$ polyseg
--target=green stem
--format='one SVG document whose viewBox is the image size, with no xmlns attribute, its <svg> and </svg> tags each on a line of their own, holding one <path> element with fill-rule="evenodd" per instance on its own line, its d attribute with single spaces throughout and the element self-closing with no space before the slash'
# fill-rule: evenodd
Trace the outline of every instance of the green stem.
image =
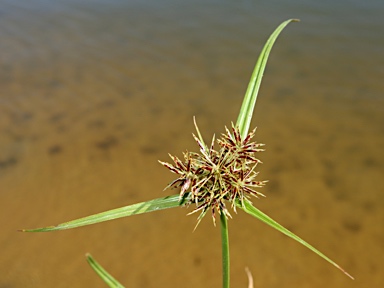
<svg viewBox="0 0 384 288">
<path fill-rule="evenodd" d="M 229 245 L 228 232 L 227 219 L 225 214 L 222 210 L 220 214 L 221 225 L 221 229 L 222 249 L 222 266 L 223 284 L 223 288 L 229 288 L 230 286 L 230 264 Z"/>
</svg>

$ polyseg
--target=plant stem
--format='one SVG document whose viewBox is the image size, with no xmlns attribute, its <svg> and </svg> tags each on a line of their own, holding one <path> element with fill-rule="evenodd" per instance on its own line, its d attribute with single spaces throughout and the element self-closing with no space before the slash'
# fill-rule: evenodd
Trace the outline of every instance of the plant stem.
<svg viewBox="0 0 384 288">
<path fill-rule="evenodd" d="M 229 288 L 230 286 L 230 262 L 229 247 L 228 230 L 227 219 L 225 214 L 224 211 L 221 211 L 220 216 L 221 228 L 222 250 L 222 268 L 223 284 L 223 288 Z"/>
</svg>

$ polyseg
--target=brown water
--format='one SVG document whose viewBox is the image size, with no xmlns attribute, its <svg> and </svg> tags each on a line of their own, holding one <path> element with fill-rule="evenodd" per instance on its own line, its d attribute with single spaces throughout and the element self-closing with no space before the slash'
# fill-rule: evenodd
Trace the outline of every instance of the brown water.
<svg viewBox="0 0 384 288">
<path fill-rule="evenodd" d="M 352 281 L 306 248 L 242 213 L 229 222 L 233 287 L 246 287 L 247 280 L 244 268 L 249 267 L 255 279 L 255 287 L 383 287 L 382 260 L 384 256 L 384 152 L 384 53 L 383 22 L 384 5 L 378 1 L 324 1 L 320 4 L 314 1 L 257 1 L 208 1 L 190 3 L 186 1 L 137 2 L 131 1 L 35 1 L 7 0 L 0 3 L 0 228 L 0 287 L 105 287 L 86 263 L 84 255 L 88 251 L 127 287 L 221 287 L 221 256 L 219 230 L 207 218 L 194 233 L 195 216 L 185 216 L 187 209 L 173 209 L 61 232 L 36 234 L 17 233 L 16 229 L 47 226 L 110 209 L 167 195 L 173 192 L 161 190 L 174 177 L 157 163 L 157 159 L 167 160 L 167 152 L 179 154 L 185 149 L 198 150 L 191 135 L 193 131 L 192 116 L 196 116 L 203 134 L 208 138 L 236 119 L 241 100 L 260 49 L 270 32 L 283 20 L 293 17 L 301 18 L 302 23 L 290 25 L 278 40 L 272 54 L 260 93 L 253 125 L 258 126 L 257 140 L 266 144 L 267 150 L 262 156 L 261 179 L 271 180 L 263 192 L 269 197 L 254 201 L 255 205 L 332 258 L 357 278 Z"/>
</svg>

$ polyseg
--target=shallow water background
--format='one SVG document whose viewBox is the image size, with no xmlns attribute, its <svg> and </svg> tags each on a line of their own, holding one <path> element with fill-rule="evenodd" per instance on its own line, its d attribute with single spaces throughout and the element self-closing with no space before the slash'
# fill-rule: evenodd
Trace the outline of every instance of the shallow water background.
<svg viewBox="0 0 384 288">
<path fill-rule="evenodd" d="M 323 260 L 299 244 L 240 212 L 229 222 L 233 287 L 247 287 L 245 267 L 249 267 L 255 279 L 255 287 L 383 287 L 382 260 L 384 256 L 384 95 L 384 1 L 168 1 L 68 0 L 56 1 L 2 0 L 0 7 L 0 287 L 104 287 L 102 282 L 87 265 L 84 255 L 88 251 L 127 287 L 221 287 L 221 254 L 219 229 L 207 218 L 194 233 L 195 216 L 186 216 L 188 209 L 173 209 L 62 232 L 34 234 L 20 233 L 16 229 L 47 226 L 114 208 L 167 195 L 177 191 L 161 191 L 174 176 L 157 163 L 157 159 L 168 160 L 167 152 L 179 155 L 184 149 L 197 150 L 191 134 L 194 130 L 191 117 L 196 116 L 201 130 L 207 139 L 235 120 L 256 59 L 269 34 L 285 19 L 300 18 L 302 22 L 290 24 L 278 39 L 271 55 L 258 100 L 253 125 L 258 127 L 257 140 L 268 145 L 260 157 L 264 163 L 260 168 L 260 179 L 271 180 L 263 191 L 268 198 L 253 201 L 256 206 L 332 258 L 356 278 L 353 282 Z"/>
</svg>

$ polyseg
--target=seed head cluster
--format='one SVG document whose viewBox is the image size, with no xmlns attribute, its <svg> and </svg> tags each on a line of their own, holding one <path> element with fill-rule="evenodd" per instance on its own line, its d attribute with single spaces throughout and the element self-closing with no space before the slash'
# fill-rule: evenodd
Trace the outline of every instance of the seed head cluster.
<svg viewBox="0 0 384 288">
<path fill-rule="evenodd" d="M 170 183 L 165 189 L 181 187 L 180 196 L 180 200 L 185 198 L 187 205 L 195 203 L 196 207 L 190 214 L 200 211 L 201 212 L 198 218 L 198 224 L 208 211 L 212 212 L 213 221 L 215 224 L 215 210 L 219 213 L 223 213 L 227 218 L 231 216 L 226 206 L 227 201 L 236 213 L 236 201 L 242 205 L 245 197 L 254 196 L 265 196 L 254 189 L 264 186 L 267 181 L 256 181 L 255 179 L 258 173 L 254 170 L 261 161 L 255 157 L 255 154 L 264 150 L 259 148 L 265 144 L 250 142 L 255 134 L 256 129 L 251 132 L 242 140 L 240 134 L 240 130 L 232 125 L 231 131 L 225 126 L 226 133 L 222 134 L 220 139 L 215 140 L 214 135 L 210 147 L 206 146 L 203 141 L 197 125 L 195 124 L 199 138 L 192 134 L 200 149 L 200 153 L 188 152 L 183 153 L 184 159 L 183 161 L 176 157 L 169 154 L 174 164 L 158 161 L 172 172 L 180 176 Z M 219 145 L 219 150 L 214 150 L 215 142 Z"/>
</svg>

